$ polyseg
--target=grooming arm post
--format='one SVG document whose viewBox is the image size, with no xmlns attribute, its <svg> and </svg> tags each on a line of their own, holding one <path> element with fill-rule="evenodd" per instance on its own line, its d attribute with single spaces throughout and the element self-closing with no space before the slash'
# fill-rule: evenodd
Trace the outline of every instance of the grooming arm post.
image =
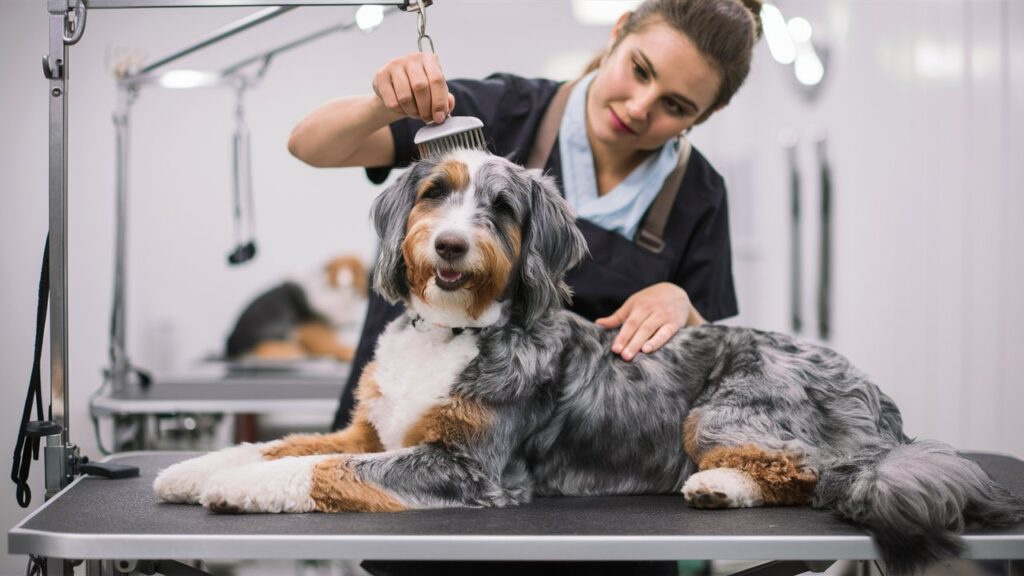
<svg viewBox="0 0 1024 576">
<path fill-rule="evenodd" d="M 48 0 L 47 7 L 49 14 L 49 53 L 43 60 L 44 74 L 49 81 L 49 175 L 50 289 L 51 293 L 50 316 L 50 394 L 50 419 L 61 428 L 59 433 L 48 437 L 45 451 L 47 496 L 70 483 L 73 473 L 66 464 L 69 455 L 76 451 L 69 441 L 69 420 L 67 309 L 67 118 L 68 63 L 69 47 L 79 39 L 84 29 L 84 4 L 79 0 Z M 72 20 L 72 14 L 79 15 Z"/>
</svg>

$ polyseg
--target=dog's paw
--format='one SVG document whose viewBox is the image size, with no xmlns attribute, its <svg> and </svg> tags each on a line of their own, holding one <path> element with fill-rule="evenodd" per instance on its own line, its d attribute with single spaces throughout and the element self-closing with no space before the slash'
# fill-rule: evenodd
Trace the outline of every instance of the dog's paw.
<svg viewBox="0 0 1024 576">
<path fill-rule="evenodd" d="M 298 513 L 315 511 L 315 503 L 312 497 L 314 466 L 329 456 L 309 456 L 305 457 L 291 457 L 234 468 L 216 474 L 209 478 L 199 495 L 199 503 L 213 511 L 225 513 Z"/>
<path fill-rule="evenodd" d="M 716 468 L 699 472 L 689 477 L 683 487 L 682 492 L 688 505 L 692 507 L 708 509 L 752 507 L 763 505 L 763 498 L 761 490 L 753 479 L 747 473 L 740 470 L 729 468 Z"/>
<path fill-rule="evenodd" d="M 153 482 L 153 489 L 156 496 L 165 502 L 197 504 L 203 487 L 211 476 L 228 468 L 242 466 L 263 460 L 263 451 L 267 445 L 244 444 L 177 463 L 161 471 Z"/>
</svg>

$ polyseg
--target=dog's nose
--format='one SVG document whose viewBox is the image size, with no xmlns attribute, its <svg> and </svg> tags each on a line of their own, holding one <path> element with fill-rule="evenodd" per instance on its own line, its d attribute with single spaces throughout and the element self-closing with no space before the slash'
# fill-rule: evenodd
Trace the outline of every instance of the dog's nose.
<svg viewBox="0 0 1024 576">
<path fill-rule="evenodd" d="M 465 255 L 468 250 L 468 243 L 463 237 L 454 233 L 441 233 L 435 241 L 435 249 L 439 256 L 446 261 L 453 261 L 458 259 Z"/>
</svg>

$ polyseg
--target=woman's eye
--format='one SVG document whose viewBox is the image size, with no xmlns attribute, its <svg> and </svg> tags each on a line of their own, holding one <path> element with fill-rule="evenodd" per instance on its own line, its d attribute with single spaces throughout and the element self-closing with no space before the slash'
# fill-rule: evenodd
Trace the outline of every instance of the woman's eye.
<svg viewBox="0 0 1024 576">
<path fill-rule="evenodd" d="M 665 99 L 664 104 L 666 109 L 670 114 L 677 115 L 682 115 L 687 111 L 679 103 L 674 100 L 670 99 Z"/>
<path fill-rule="evenodd" d="M 635 61 L 633 61 L 634 74 L 641 80 L 645 80 L 649 77 L 646 71 L 640 64 Z"/>
</svg>

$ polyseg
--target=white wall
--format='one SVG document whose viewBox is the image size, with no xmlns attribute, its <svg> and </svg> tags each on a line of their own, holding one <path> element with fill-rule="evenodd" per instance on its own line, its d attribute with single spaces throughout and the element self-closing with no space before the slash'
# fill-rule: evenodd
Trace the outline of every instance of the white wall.
<svg viewBox="0 0 1024 576">
<path fill-rule="evenodd" d="M 833 336 L 828 343 L 862 366 L 901 406 L 908 434 L 938 438 L 966 449 L 989 450 L 1024 455 L 1024 425 L 1013 413 L 1024 401 L 1021 366 L 1014 356 L 1024 343 L 1021 332 L 1024 264 L 1020 226 L 1022 179 L 1021 59 L 1024 7 L 1016 1 L 888 2 L 781 0 L 777 3 L 786 16 L 804 16 L 813 23 L 816 35 L 830 50 L 826 78 L 816 99 L 801 98 L 791 70 L 774 62 L 763 45 L 748 83 L 726 113 L 694 138 L 730 179 L 734 209 L 742 315 L 737 322 L 789 331 L 789 198 L 786 161 L 778 136 L 787 129 L 800 135 L 799 162 L 802 172 L 805 336 L 813 338 L 820 205 L 813 140 L 826 133 L 834 183 Z"/>
<path fill-rule="evenodd" d="M 814 125 L 828 128 L 836 181 L 835 346 L 864 367 L 900 402 L 911 434 L 940 438 L 966 448 L 998 450 L 1024 456 L 1024 427 L 1013 416 L 1023 399 L 1024 368 L 1012 360 L 1024 341 L 1024 267 L 1021 255 L 1024 178 L 1024 6 L 1014 0 L 930 2 L 779 1 L 787 15 L 804 14 L 829 31 L 834 53 L 828 81 L 817 103 L 801 101 L 785 72 L 760 47 L 751 78 L 728 111 L 694 132 L 695 141 L 729 179 L 742 323 L 785 331 L 788 325 L 788 211 L 784 166 L 776 138 L 782 127 L 808 133 Z M 130 353 L 139 366 L 179 365 L 218 348 L 242 302 L 287 272 L 306 270 L 341 249 L 369 257 L 374 249 L 366 211 L 376 191 L 357 170 L 314 170 L 287 156 L 284 143 L 293 124 L 328 97 L 368 91 L 371 73 L 387 60 L 415 48 L 415 16 L 398 14 L 371 35 L 353 33 L 332 37 L 279 57 L 247 103 L 252 138 L 260 255 L 250 266 L 229 270 L 224 259 L 232 244 L 229 168 L 233 102 L 230 92 L 144 92 L 134 108 L 128 317 Z M 116 99 L 106 54 L 132 46 L 158 57 L 254 9 L 93 11 L 84 38 L 71 52 L 69 187 L 70 386 L 72 439 L 89 455 L 97 455 L 86 410 L 88 396 L 100 383 L 105 360 L 112 270 L 114 143 L 110 117 Z M 46 87 L 38 62 L 47 49 L 46 8 L 40 0 L 0 0 L 0 199 L 0 319 L 0 379 L 10 448 L 28 380 L 39 260 L 47 224 Z M 479 77 L 498 70 L 536 76 L 562 50 L 597 50 L 603 46 L 607 30 L 573 26 L 566 1 L 439 0 L 429 11 L 428 29 L 451 77 Z M 347 17 L 351 9 L 302 9 L 180 62 L 181 66 L 215 68 Z M 926 40 L 955 51 L 966 62 L 959 76 L 942 80 L 924 78 L 913 70 L 914 46 Z M 0 527 L 6 530 L 23 517 L 10 485 L 0 496 Z M 25 559 L 7 556 L 0 561 L 0 574 L 21 573 Z M 36 506 L 42 499 L 41 466 L 32 470 Z M 813 256 L 814 224 L 808 221 L 806 255 Z M 812 159 L 805 149 L 801 161 L 809 171 Z"/>
</svg>

